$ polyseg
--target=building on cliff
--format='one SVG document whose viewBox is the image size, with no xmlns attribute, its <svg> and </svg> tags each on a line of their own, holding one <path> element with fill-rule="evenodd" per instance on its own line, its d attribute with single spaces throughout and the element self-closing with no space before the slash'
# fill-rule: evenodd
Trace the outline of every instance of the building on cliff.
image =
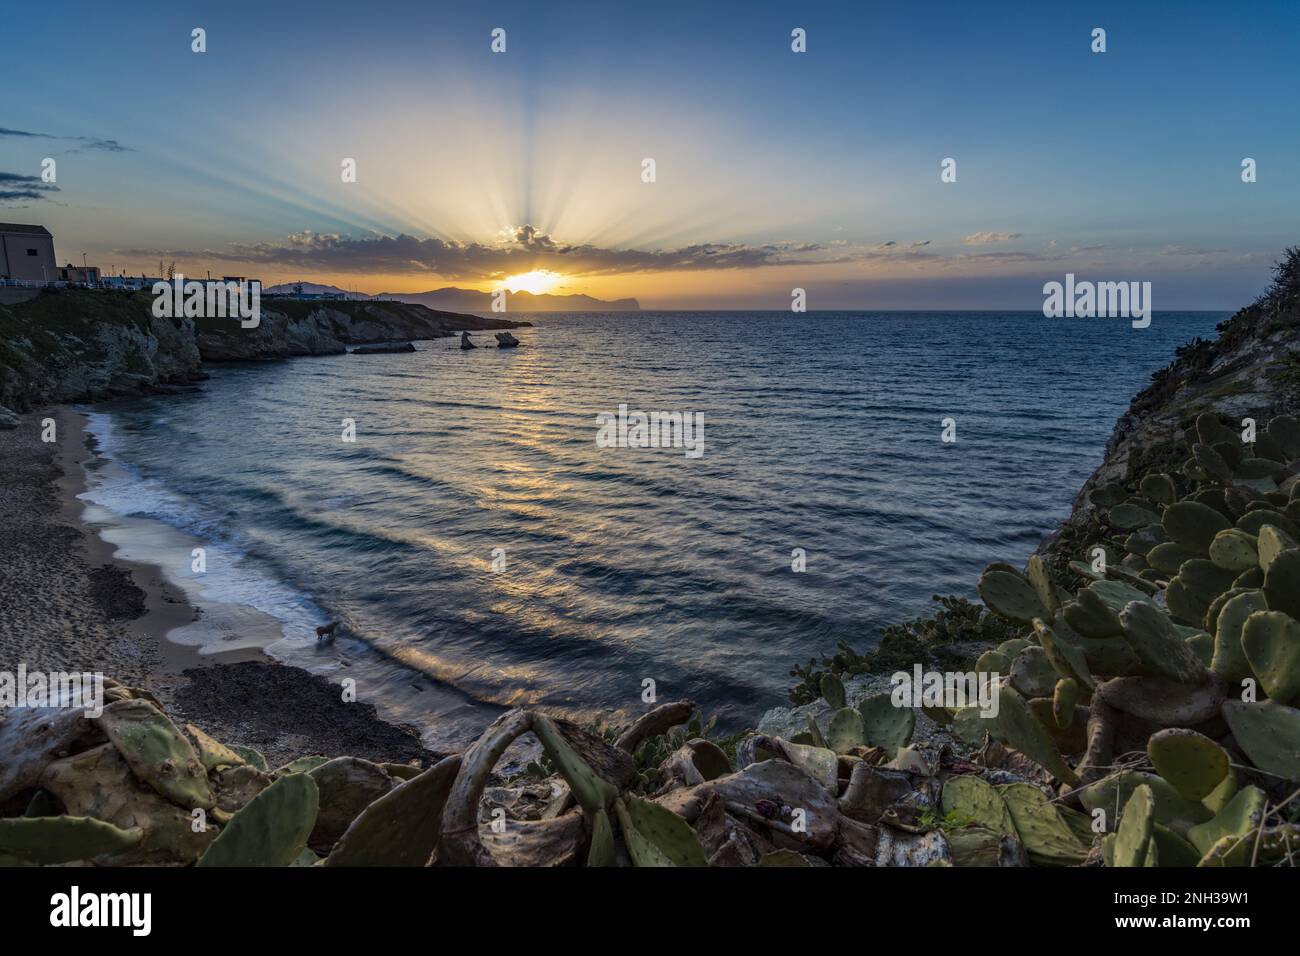
<svg viewBox="0 0 1300 956">
<path fill-rule="evenodd" d="M 94 286 L 100 283 L 100 269 L 96 267 L 83 266 L 78 268 L 69 262 L 66 266 L 58 269 L 56 279 L 60 281 Z"/>
<path fill-rule="evenodd" d="M 57 281 L 58 270 L 52 234 L 43 226 L 11 223 L 0 223 L 0 278 L 16 280 L 40 282 Z"/>
</svg>

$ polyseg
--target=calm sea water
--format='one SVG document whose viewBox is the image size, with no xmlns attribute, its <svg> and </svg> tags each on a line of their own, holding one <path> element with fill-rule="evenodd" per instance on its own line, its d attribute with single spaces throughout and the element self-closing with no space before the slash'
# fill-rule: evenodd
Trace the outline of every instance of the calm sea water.
<svg viewBox="0 0 1300 956">
<path fill-rule="evenodd" d="M 87 500 L 135 524 L 122 534 L 208 602 L 258 609 L 277 621 L 272 655 L 358 682 L 359 695 L 425 727 L 429 741 L 442 744 L 478 730 L 498 705 L 529 703 L 578 714 L 638 709 L 645 680 L 653 680 L 660 700 L 689 696 L 732 725 L 783 702 L 790 666 L 844 641 L 870 645 L 883 627 L 925 610 L 931 593 L 972 593 L 978 571 L 994 559 L 1020 564 L 1064 516 L 1129 399 L 1182 343 L 1212 333 L 1224 313 L 1158 313 L 1150 329 L 1133 331 L 1126 320 L 1049 320 L 1036 313 L 646 313 L 536 315 L 520 349 L 461 351 L 451 339 L 422 343 L 417 354 L 331 357 L 216 368 L 201 395 L 133 401 L 93 415 L 92 426 L 112 467 L 96 468 Z M 703 412 L 704 455 L 691 459 L 679 448 L 598 448 L 596 416 L 622 404 L 634 411 Z M 334 647 L 315 649 L 313 628 L 333 616 L 345 623 Z M 207 571 L 192 573 L 188 545 L 206 547 Z M 956 419 L 956 443 L 941 442 L 944 418 Z M 356 443 L 342 441 L 343 419 L 355 421 Z M 795 548 L 807 555 L 805 572 L 791 570 Z"/>
</svg>

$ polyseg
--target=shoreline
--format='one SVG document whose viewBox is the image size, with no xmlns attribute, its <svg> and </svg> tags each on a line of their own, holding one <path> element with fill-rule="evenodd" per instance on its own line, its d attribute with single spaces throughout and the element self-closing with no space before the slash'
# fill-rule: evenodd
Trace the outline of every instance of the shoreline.
<svg viewBox="0 0 1300 956">
<path fill-rule="evenodd" d="M 18 429 L 0 432 L 0 614 L 0 665 L 7 669 L 24 663 L 29 671 L 92 671 L 149 690 L 171 711 L 219 738 L 259 748 L 275 764 L 309 754 L 349 754 L 376 760 L 428 764 L 440 756 L 422 745 L 417 731 L 382 720 L 372 703 L 343 701 L 339 686 L 322 676 L 271 659 L 257 646 L 201 654 L 198 647 L 168 639 L 168 634 L 203 618 L 184 590 L 167 580 L 162 567 L 121 556 L 119 547 L 101 535 L 106 526 L 86 518 L 87 503 L 78 497 L 88 488 L 86 465 L 94 460 L 86 413 L 70 406 L 55 406 L 20 417 Z M 41 442 L 41 420 L 54 419 L 56 441 Z"/>
</svg>

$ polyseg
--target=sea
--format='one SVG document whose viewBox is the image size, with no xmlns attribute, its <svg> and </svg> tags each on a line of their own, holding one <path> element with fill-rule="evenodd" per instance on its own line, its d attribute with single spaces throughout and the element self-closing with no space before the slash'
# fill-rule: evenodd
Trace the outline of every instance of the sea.
<svg viewBox="0 0 1300 956">
<path fill-rule="evenodd" d="M 1050 319 L 1028 312 L 680 312 L 524 314 L 518 349 L 497 349 L 490 333 L 475 334 L 478 349 L 461 350 L 458 338 L 418 342 L 415 353 L 336 356 L 209 366 L 210 379 L 198 393 L 128 400 L 87 409 L 97 452 L 87 463 L 86 516 L 124 557 L 157 565 L 200 609 L 200 619 L 170 635 L 208 655 L 251 647 L 350 685 L 386 717 L 416 725 L 434 749 L 461 746 L 506 706 L 535 706 L 586 721 L 640 713 L 648 700 L 692 699 L 723 728 L 746 726 L 786 700 L 791 668 L 844 642 L 867 650 L 885 627 L 927 612 L 933 594 L 973 595 L 978 572 L 993 560 L 1020 565 L 1067 514 L 1082 483 L 1099 463 L 1117 417 L 1182 343 L 1213 334 L 1227 312 L 1156 313 L 1149 329 L 1118 319 Z M 318 645 L 315 628 L 339 620 L 334 642 Z"/>
</svg>

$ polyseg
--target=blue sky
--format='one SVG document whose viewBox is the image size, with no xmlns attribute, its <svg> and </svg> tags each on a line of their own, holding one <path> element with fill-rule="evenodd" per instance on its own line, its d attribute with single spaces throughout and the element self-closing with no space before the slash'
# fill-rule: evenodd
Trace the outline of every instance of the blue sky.
<svg viewBox="0 0 1300 956">
<path fill-rule="evenodd" d="M 139 272 L 167 259 L 185 271 L 319 279 L 378 293 L 456 285 L 490 288 L 512 274 L 543 270 L 558 291 L 638 296 L 646 307 L 783 308 L 794 285 L 808 289 L 810 308 L 1038 308 L 1043 281 L 1064 276 L 1152 280 L 1156 308 L 1233 308 L 1255 296 L 1281 248 L 1300 241 L 1300 128 L 1296 106 L 1300 12 L 1294 3 L 716 4 L 611 5 L 324 3 L 289 10 L 239 2 L 216 4 L 50 4 L 8 12 L 7 71 L 23 83 L 0 107 L 0 128 L 39 136 L 0 134 L 0 174 L 39 178 L 42 158 L 57 160 L 57 189 L 14 177 L 0 182 L 0 220 L 49 224 L 61 256 Z M 957 159 L 957 182 L 940 183 L 939 162 Z M 1090 52 L 1092 28 L 1107 29 L 1107 53 Z M 807 30 L 807 54 L 789 50 L 793 27 Z M 1258 182 L 1241 183 L 1242 158 L 1258 161 Z M 492 28 L 507 29 L 506 53 L 489 50 Z M 207 53 L 191 52 L 192 28 L 207 30 Z M 341 182 L 341 159 L 357 160 L 357 182 Z M 656 182 L 641 182 L 643 158 L 656 160 Z"/>
</svg>

